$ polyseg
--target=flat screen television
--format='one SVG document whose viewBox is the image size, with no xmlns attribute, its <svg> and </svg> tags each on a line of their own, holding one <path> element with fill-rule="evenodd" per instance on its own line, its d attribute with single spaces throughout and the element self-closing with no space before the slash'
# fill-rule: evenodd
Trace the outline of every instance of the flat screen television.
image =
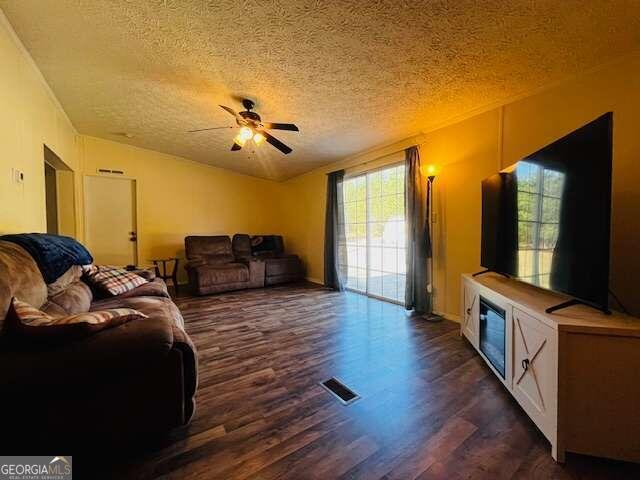
<svg viewBox="0 0 640 480">
<path fill-rule="evenodd" d="M 612 162 L 612 138 L 613 116 L 610 112 L 521 160 L 508 169 L 482 181 L 482 224 L 481 265 L 485 268 L 543 288 L 565 293 L 582 302 L 608 312 Z"/>
</svg>

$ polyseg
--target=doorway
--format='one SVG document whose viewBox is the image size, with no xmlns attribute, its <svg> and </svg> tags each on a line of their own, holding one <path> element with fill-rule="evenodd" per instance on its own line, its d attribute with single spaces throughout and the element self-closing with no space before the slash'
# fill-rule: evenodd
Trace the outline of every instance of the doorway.
<svg viewBox="0 0 640 480">
<path fill-rule="evenodd" d="M 344 232 L 340 237 L 339 267 L 348 289 L 374 297 L 402 304 L 404 302 L 406 278 L 406 233 L 404 192 L 405 188 L 405 164 L 396 164 L 345 179 L 343 184 Z"/>
<path fill-rule="evenodd" d="M 56 172 L 55 168 L 45 161 L 44 163 L 45 179 L 45 192 L 46 214 L 46 218 L 47 234 L 59 234 L 58 221 L 57 187 Z"/>
<path fill-rule="evenodd" d="M 44 173 L 46 229 L 47 233 L 63 235 L 76 237 L 75 206 L 75 190 L 74 173 L 51 149 L 44 145 Z"/>
<path fill-rule="evenodd" d="M 87 247 L 92 253 L 96 264 L 123 266 L 137 264 L 137 232 L 136 209 L 136 181 L 131 179 L 103 176 L 85 176 L 84 188 L 85 196 L 85 240 Z"/>
</svg>

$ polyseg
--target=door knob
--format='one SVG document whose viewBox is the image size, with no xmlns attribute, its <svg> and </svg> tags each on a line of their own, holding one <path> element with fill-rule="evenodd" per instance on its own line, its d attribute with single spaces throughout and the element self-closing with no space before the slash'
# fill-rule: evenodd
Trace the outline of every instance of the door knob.
<svg viewBox="0 0 640 480">
<path fill-rule="evenodd" d="M 130 236 L 130 241 L 135 242 L 137 241 L 137 233 L 132 231 L 133 232 L 129 232 Z"/>
<path fill-rule="evenodd" d="M 530 360 L 528 359 L 523 359 L 521 363 L 522 367 L 525 372 L 528 370 L 530 364 Z"/>
</svg>

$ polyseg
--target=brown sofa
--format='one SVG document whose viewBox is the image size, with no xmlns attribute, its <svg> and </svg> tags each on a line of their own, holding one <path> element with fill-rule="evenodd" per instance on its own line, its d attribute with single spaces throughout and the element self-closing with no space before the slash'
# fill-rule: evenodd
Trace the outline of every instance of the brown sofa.
<svg viewBox="0 0 640 480">
<path fill-rule="evenodd" d="M 233 251 L 231 241 L 228 236 L 187 236 L 185 240 L 185 248 L 187 261 L 186 268 L 191 288 L 195 294 L 202 295 L 219 292 L 251 288 L 263 287 L 265 279 L 265 263 L 245 256 L 241 257 L 236 256 Z"/>
<path fill-rule="evenodd" d="M 279 235 L 268 235 L 250 236 L 246 234 L 236 234 L 233 238 L 233 249 L 237 258 L 249 258 L 263 261 L 265 265 L 265 277 L 264 281 L 265 285 L 272 285 L 303 280 L 305 273 L 303 264 L 297 255 L 285 253 L 283 237 Z"/>
<path fill-rule="evenodd" d="M 88 286 L 80 279 L 52 298 L 47 298 L 47 286 L 33 258 L 21 246 L 0 240 L 0 324 L 4 322 L 12 296 L 50 313 L 69 313 L 118 307 L 134 308 L 146 314 L 148 318 L 136 320 L 95 334 L 84 339 L 46 347 L 18 342 L 0 325 L 0 394 L 3 404 L 0 410 L 0 423 L 5 434 L 12 438 L 26 435 L 30 444 L 63 445 L 65 440 L 77 445 L 113 440 L 119 443 L 144 435 L 161 433 L 189 422 L 194 412 L 194 398 L 197 382 L 197 358 L 196 349 L 184 329 L 183 319 L 178 309 L 168 296 L 164 281 L 156 279 L 123 295 L 97 300 Z"/>
</svg>

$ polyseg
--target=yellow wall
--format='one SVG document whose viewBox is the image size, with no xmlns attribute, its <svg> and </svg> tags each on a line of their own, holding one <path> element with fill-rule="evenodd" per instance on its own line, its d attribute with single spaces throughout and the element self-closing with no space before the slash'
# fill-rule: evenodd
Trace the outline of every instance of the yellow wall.
<svg viewBox="0 0 640 480">
<path fill-rule="evenodd" d="M 59 208 L 61 233 L 83 238 L 83 175 L 96 173 L 97 168 L 112 168 L 124 170 L 128 176 L 137 179 L 138 201 L 139 258 L 141 263 L 158 256 L 184 256 L 184 236 L 191 234 L 275 233 L 279 231 L 282 219 L 280 212 L 282 184 L 233 173 L 176 157 L 95 138 L 79 136 L 71 124 L 25 49 L 0 10 L 0 139 L 0 233 L 46 231 L 44 171 L 44 143 L 74 172 L 59 171 Z M 22 184 L 11 182 L 11 168 L 22 170 L 26 178 Z"/>
<path fill-rule="evenodd" d="M 5 18 L 4 14 L 0 12 L 0 232 L 33 231 L 46 231 L 44 168 L 44 143 L 57 154 L 73 171 L 78 167 L 76 140 L 76 133 L 37 69 Z M 20 184 L 11 180 L 11 169 L 18 169 L 24 172 L 24 182 Z"/>
<path fill-rule="evenodd" d="M 614 130 L 611 257 L 611 288 L 631 312 L 640 317 L 640 297 L 637 286 L 640 269 L 640 228 L 637 222 L 640 209 L 640 53 L 570 82 L 505 107 L 504 120 L 503 165 L 507 166 L 523 156 L 556 139 L 608 111 L 614 111 Z"/>
<path fill-rule="evenodd" d="M 183 237 L 188 234 L 218 234 L 283 232 L 288 250 L 298 252 L 306 263 L 309 278 L 322 282 L 326 172 L 367 162 L 414 144 L 420 144 L 423 159 L 444 165 L 436 183 L 436 297 L 436 309 L 454 318 L 458 315 L 460 273 L 479 269 L 480 201 L 480 180 L 569 132 L 605 112 L 614 110 L 614 162 L 612 240 L 612 288 L 632 312 L 640 315 L 640 299 L 633 280 L 640 269 L 640 236 L 635 221 L 640 208 L 640 141 L 637 133 L 640 113 L 640 54 L 630 56 L 576 78 L 493 110 L 379 150 L 359 155 L 279 184 L 237 174 L 168 155 L 89 137 L 79 137 L 5 18 L 0 11 L 0 156 L 0 232 L 41 231 L 46 230 L 43 155 L 44 143 L 74 171 L 74 206 L 62 205 L 66 216 L 75 211 L 77 237 L 83 239 L 82 175 L 95 173 L 97 167 L 122 169 L 138 183 L 139 258 L 143 261 L 156 256 L 183 255 Z M 26 179 L 20 184 L 11 181 L 11 169 L 23 170 Z M 73 230 L 73 222 L 65 222 L 65 230 Z"/>
<path fill-rule="evenodd" d="M 300 176 L 286 183 L 284 217 L 284 225 L 285 243 L 287 250 L 297 253 L 301 258 L 306 268 L 307 278 L 317 283 L 323 283 L 324 218 L 325 214 L 326 178 L 324 171 L 314 171 L 313 173 Z"/>
<path fill-rule="evenodd" d="M 440 163 L 444 167 L 436 180 L 435 195 L 437 216 L 434 231 L 437 242 L 435 257 L 436 281 L 435 309 L 453 319 L 458 317 L 460 274 L 480 270 L 480 181 L 485 178 L 608 111 L 614 111 L 614 156 L 611 287 L 634 314 L 640 315 L 640 299 L 635 280 L 640 269 L 640 233 L 636 221 L 640 208 L 640 139 L 637 132 L 640 121 L 640 53 L 619 60 L 576 78 L 500 107 L 423 135 L 417 140 L 408 140 L 394 147 L 419 143 L 423 161 Z M 389 153 L 390 147 L 332 165 L 285 182 L 288 209 L 284 229 L 291 247 L 302 255 L 308 266 L 309 276 L 320 281 L 323 277 L 323 257 L 325 173 Z"/>
<path fill-rule="evenodd" d="M 84 175 L 95 175 L 99 168 L 122 170 L 125 176 L 136 180 L 138 208 L 138 262 L 145 264 L 152 258 L 175 256 L 184 259 L 184 237 L 188 235 L 232 235 L 236 233 L 262 234 L 277 233 L 281 228 L 280 196 L 284 187 L 279 183 L 238 174 L 181 158 L 102 139 L 82 136 L 83 170 Z"/>
<path fill-rule="evenodd" d="M 399 158 L 395 154 L 400 150 L 420 142 L 420 137 L 412 137 L 378 150 L 367 152 L 350 159 L 315 170 L 289 180 L 283 183 L 285 189 L 281 197 L 283 216 L 282 226 L 287 250 L 298 254 L 305 265 L 308 279 L 314 282 L 323 283 L 324 273 L 324 229 L 326 193 L 326 174 L 337 169 L 346 169 L 348 173 L 370 168 L 376 168 L 386 163 L 397 162 Z"/>
<path fill-rule="evenodd" d="M 460 273 L 480 270 L 481 190 L 481 180 L 493 174 L 500 169 L 498 152 L 500 110 L 494 110 L 428 134 L 421 148 L 421 160 L 428 163 L 438 163 L 442 168 L 434 184 L 434 199 L 437 223 L 433 226 L 434 246 L 434 309 L 456 319 L 459 304 Z"/>
</svg>

